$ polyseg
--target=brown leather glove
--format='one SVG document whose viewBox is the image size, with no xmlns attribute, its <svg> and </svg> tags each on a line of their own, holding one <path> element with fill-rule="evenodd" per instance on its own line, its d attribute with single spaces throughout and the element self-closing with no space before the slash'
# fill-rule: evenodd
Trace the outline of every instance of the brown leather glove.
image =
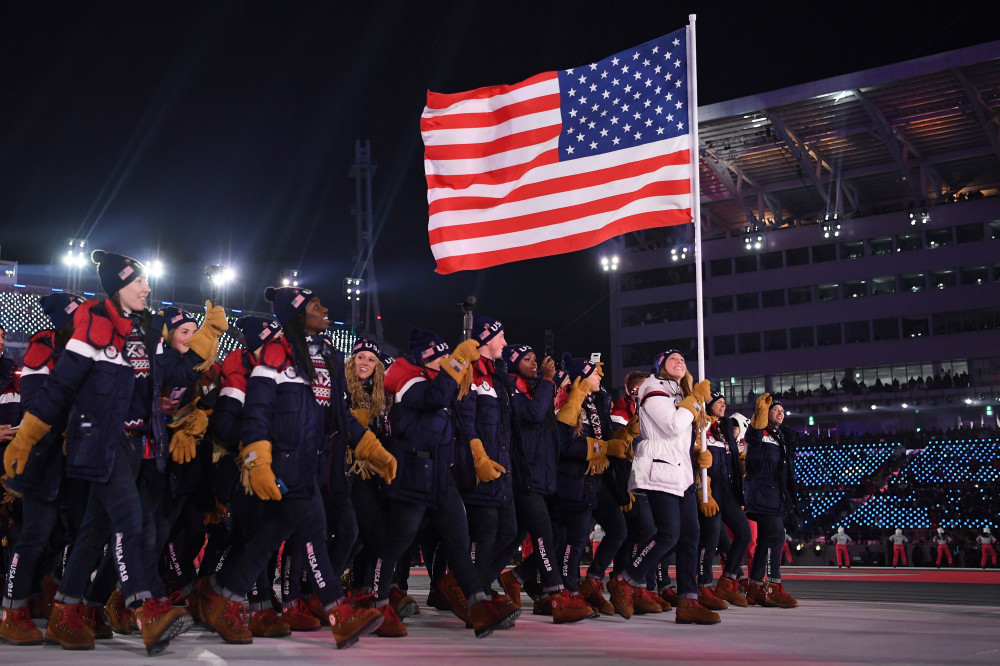
<svg viewBox="0 0 1000 666">
<path fill-rule="evenodd" d="M 708 499 L 707 503 L 702 503 L 702 493 L 700 487 L 697 493 L 699 510 L 705 517 L 713 517 L 719 511 L 719 507 L 717 503 L 714 499 L 711 492 L 711 478 L 706 478 L 707 495 Z"/>
<path fill-rule="evenodd" d="M 469 391 L 471 387 L 472 377 L 472 369 L 468 361 L 462 362 L 462 357 L 457 354 L 443 355 L 440 359 L 440 368 L 454 379 L 459 388 L 458 395 L 460 401 Z"/>
<path fill-rule="evenodd" d="M 478 481 L 483 483 L 492 481 L 498 478 L 507 471 L 503 466 L 491 460 L 485 451 L 484 446 L 481 440 L 477 438 L 472 438 L 470 442 L 476 476 Z"/>
<path fill-rule="evenodd" d="M 698 416 L 703 410 L 693 395 L 689 395 L 681 400 L 677 407 L 689 410 L 696 419 Z"/>
<path fill-rule="evenodd" d="M 581 377 L 575 380 L 570 387 L 566 403 L 561 407 L 557 413 L 557 420 L 561 423 L 574 427 L 577 425 L 583 401 L 591 391 L 589 383 L 585 378 Z"/>
<path fill-rule="evenodd" d="M 169 428 L 174 431 L 169 444 L 169 451 L 174 462 L 181 464 L 189 462 L 195 458 L 198 441 L 202 438 L 207 430 L 209 412 L 194 408 L 187 415 L 178 421 L 168 424 Z"/>
<path fill-rule="evenodd" d="M 7 446 L 4 455 L 4 467 L 8 477 L 14 477 L 23 472 L 31 450 L 35 444 L 51 430 L 51 426 L 45 423 L 29 412 L 26 412 L 17 433 Z"/>
<path fill-rule="evenodd" d="M 771 397 L 769 393 L 765 393 L 760 396 L 756 402 L 755 411 L 751 421 L 751 427 L 758 429 L 764 429 L 768 423 L 768 414 L 772 401 Z"/>
<path fill-rule="evenodd" d="M 241 482 L 248 493 L 252 493 L 262 500 L 282 500 L 281 492 L 277 485 L 275 476 L 271 468 L 272 459 L 271 454 L 271 445 L 269 441 L 262 440 L 251 444 L 243 448 L 240 452 L 240 458 L 242 462 Z"/>
<path fill-rule="evenodd" d="M 354 449 L 354 455 L 357 459 L 370 462 L 380 476 L 389 484 L 395 479 L 397 468 L 397 462 L 394 456 L 384 448 L 379 440 L 371 430 L 366 430 L 363 436 Z"/>
<path fill-rule="evenodd" d="M 692 395 L 694 395 L 697 401 L 703 405 L 707 403 L 711 398 L 711 386 L 709 380 L 703 380 L 695 384 L 692 390 Z"/>
<path fill-rule="evenodd" d="M 707 449 L 703 451 L 701 450 L 699 445 L 696 445 L 694 451 L 697 467 L 700 469 L 706 469 L 711 467 L 713 458 L 712 457 L 712 453 Z"/>
<path fill-rule="evenodd" d="M 629 441 L 621 439 L 612 439 L 605 441 L 604 451 L 607 456 L 611 456 L 619 458 L 628 458 L 631 451 L 631 444 Z"/>
<path fill-rule="evenodd" d="M 479 359 L 480 355 L 478 351 L 478 344 L 475 340 L 469 339 L 462 342 L 456 345 L 450 356 L 456 359 L 459 363 L 468 364 L 473 363 Z"/>
<path fill-rule="evenodd" d="M 363 407 L 350 410 L 355 419 L 363 426 L 367 427 L 370 421 L 370 409 Z"/>
<path fill-rule="evenodd" d="M 637 414 L 630 419 L 625 428 L 626 433 L 633 438 L 640 434 L 640 428 Z"/>
<path fill-rule="evenodd" d="M 586 474 L 591 475 L 601 474 L 607 469 L 609 465 L 606 452 L 606 443 L 598 439 L 587 437 L 588 448 L 586 459 L 588 463 Z"/>
<path fill-rule="evenodd" d="M 203 324 L 192 336 L 188 341 L 188 347 L 206 362 L 195 366 L 197 370 L 203 371 L 215 361 L 218 341 L 222 334 L 228 330 L 228 322 L 224 309 L 217 305 L 213 306 L 211 300 L 205 301 L 206 313 Z"/>
</svg>

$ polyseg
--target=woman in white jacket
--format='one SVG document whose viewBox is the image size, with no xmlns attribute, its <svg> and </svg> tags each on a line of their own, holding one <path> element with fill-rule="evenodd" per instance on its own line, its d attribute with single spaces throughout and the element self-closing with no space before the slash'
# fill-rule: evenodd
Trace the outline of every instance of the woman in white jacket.
<svg viewBox="0 0 1000 666">
<path fill-rule="evenodd" d="M 633 560 L 609 585 L 613 602 L 618 612 L 627 619 L 632 613 L 632 600 L 638 589 L 644 587 L 650 569 L 672 550 L 676 553 L 676 572 L 679 600 L 676 623 L 714 624 L 720 622 L 720 616 L 698 604 L 696 568 L 699 527 L 694 468 L 692 462 L 693 425 L 701 421 L 706 422 L 704 404 L 710 396 L 710 384 L 706 379 L 694 386 L 682 354 L 677 350 L 669 350 L 658 355 L 654 362 L 654 372 L 640 387 L 637 400 L 641 440 L 636 447 L 629 485 L 631 492 L 647 495 L 657 530 L 651 540 L 638 550 Z M 708 451 L 699 454 L 698 467 L 709 467 L 711 455 Z"/>
</svg>

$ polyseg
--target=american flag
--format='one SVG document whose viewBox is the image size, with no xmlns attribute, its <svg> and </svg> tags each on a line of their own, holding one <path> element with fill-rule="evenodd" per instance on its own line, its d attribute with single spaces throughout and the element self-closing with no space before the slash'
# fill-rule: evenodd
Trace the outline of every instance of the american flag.
<svg viewBox="0 0 1000 666">
<path fill-rule="evenodd" d="M 582 67 L 539 74 L 520 83 L 451 94 L 429 92 L 421 121 L 428 189 L 430 245 L 440 274 L 581 250 L 630 231 L 691 222 L 692 197 L 686 28 Z"/>
</svg>

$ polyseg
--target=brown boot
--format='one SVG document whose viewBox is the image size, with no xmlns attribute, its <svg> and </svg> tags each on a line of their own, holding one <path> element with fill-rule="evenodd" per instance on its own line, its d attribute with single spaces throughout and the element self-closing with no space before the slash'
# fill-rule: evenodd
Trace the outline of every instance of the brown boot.
<svg viewBox="0 0 1000 666">
<path fill-rule="evenodd" d="M 94 634 L 84 621 L 82 613 L 84 609 L 83 604 L 65 604 L 54 601 L 53 610 L 44 637 L 45 642 L 60 644 L 64 649 L 73 650 L 79 650 L 94 649 Z"/>
<path fill-rule="evenodd" d="M 469 624 L 468 610 L 466 600 L 463 591 L 452 573 L 448 573 L 438 581 L 437 586 L 448 602 L 450 609 L 455 615 Z"/>
<path fill-rule="evenodd" d="M 196 611 L 190 615 L 193 617 L 197 616 L 199 622 L 205 624 L 205 618 L 212 603 L 216 597 L 220 596 L 214 589 L 209 577 L 203 577 L 196 580 L 193 586 L 192 593 Z"/>
<path fill-rule="evenodd" d="M 512 570 L 506 570 L 499 576 L 499 581 L 505 593 L 512 601 L 518 610 L 522 608 L 521 592 L 522 586 L 514 574 Z"/>
<path fill-rule="evenodd" d="M 390 589 L 389 602 L 399 619 L 404 619 L 419 614 L 419 607 L 414 598 L 399 588 L 394 587 Z"/>
<path fill-rule="evenodd" d="M 661 588 L 658 591 L 658 596 L 672 605 L 672 607 L 677 607 L 679 600 L 679 598 L 675 587 L 670 586 Z"/>
<path fill-rule="evenodd" d="M 633 610 L 636 615 L 659 613 L 663 611 L 660 602 L 653 598 L 647 588 L 637 588 L 633 600 Z"/>
<path fill-rule="evenodd" d="M 330 624 L 338 649 L 342 649 L 350 646 L 357 642 L 362 636 L 375 632 L 384 622 L 384 615 L 377 609 L 356 609 L 346 603 L 341 603 L 330 611 L 328 615 Z"/>
<path fill-rule="evenodd" d="M 329 626 L 329 621 L 328 614 L 325 610 L 317 594 L 314 591 L 305 601 L 306 606 L 310 613 L 320 621 L 321 626 Z"/>
<path fill-rule="evenodd" d="M 106 640 L 113 638 L 113 631 L 108 621 L 103 607 L 99 607 L 85 606 L 81 614 L 85 622 L 90 628 L 94 634 L 95 640 Z"/>
<path fill-rule="evenodd" d="M 245 608 L 242 603 L 232 601 L 215 592 L 208 608 L 202 607 L 202 622 L 210 629 L 218 633 L 226 643 L 237 644 L 252 644 L 253 636 L 246 624 L 247 620 Z"/>
<path fill-rule="evenodd" d="M 450 611 L 451 607 L 447 599 L 436 584 L 432 583 L 428 595 L 426 605 L 432 608 L 443 611 Z"/>
<path fill-rule="evenodd" d="M 315 631 L 321 629 L 322 623 L 306 605 L 301 599 L 296 599 L 292 604 L 283 611 L 282 618 L 289 624 L 292 631 Z"/>
<path fill-rule="evenodd" d="M 723 576 L 717 583 L 715 591 L 717 596 L 726 601 L 732 605 L 740 607 L 747 607 L 748 603 L 739 586 L 734 579 Z"/>
<path fill-rule="evenodd" d="M 131 624 L 131 613 L 124 603 L 124 598 L 120 590 L 115 588 L 105 605 L 105 609 L 109 623 L 114 633 L 125 635 L 129 635 L 132 633 Z"/>
<path fill-rule="evenodd" d="M 43 643 L 43 634 L 36 626 L 31 616 L 28 606 L 24 606 L 18 609 L 4 608 L 0 622 L 0 641 L 13 645 L 38 645 Z"/>
<path fill-rule="evenodd" d="M 143 641 L 149 655 L 154 656 L 162 652 L 167 646 L 170 640 L 189 630 L 193 626 L 194 622 L 184 607 L 174 607 L 169 601 L 158 599 L 148 599 L 133 614 L 136 624 L 142 635 Z"/>
<path fill-rule="evenodd" d="M 394 609 L 391 603 L 379 609 L 382 613 L 384 620 L 380 627 L 375 631 L 375 635 L 379 637 L 405 637 L 407 634 L 407 629 L 402 620 Z"/>
<path fill-rule="evenodd" d="M 715 624 L 721 622 L 721 618 L 718 614 L 704 607 L 696 600 L 685 598 L 680 598 L 675 618 L 675 622 L 681 624 L 704 624 L 702 625 Z"/>
<path fill-rule="evenodd" d="M 28 599 L 28 607 L 32 618 L 46 619 L 51 616 L 52 606 L 54 600 L 54 596 L 58 589 L 58 583 L 53 579 L 51 574 L 46 574 L 41 581 L 41 588 L 42 592 L 40 597 Z"/>
<path fill-rule="evenodd" d="M 582 576 L 579 581 L 579 595 L 590 605 L 599 611 L 600 614 L 607 615 L 613 615 L 615 611 L 612 603 L 603 596 L 603 582 L 590 576 Z"/>
<path fill-rule="evenodd" d="M 760 584 L 748 583 L 746 598 L 748 605 L 757 605 L 764 606 L 768 590 L 766 584 Z"/>
<path fill-rule="evenodd" d="M 661 611 L 665 612 L 672 610 L 673 606 L 670 602 L 664 599 L 658 592 L 655 593 L 650 590 L 650 594 L 654 601 L 660 605 Z"/>
<path fill-rule="evenodd" d="M 521 611 L 510 604 L 497 603 L 491 600 L 482 600 L 468 608 L 468 619 L 471 624 L 477 638 L 486 638 L 496 630 L 512 626 L 514 620 L 520 615 Z"/>
<path fill-rule="evenodd" d="M 626 619 L 630 619 L 634 612 L 633 599 L 636 593 L 636 588 L 626 582 L 622 575 L 618 575 L 611 579 L 608 586 L 612 602 L 616 611 Z"/>
<path fill-rule="evenodd" d="M 201 616 L 200 612 L 201 604 L 200 597 L 201 595 L 200 590 L 203 588 L 199 584 L 201 580 L 209 581 L 208 577 L 204 577 L 196 580 L 192 587 L 190 592 L 185 597 L 185 606 L 190 616 L 197 622 L 201 622 Z"/>
<path fill-rule="evenodd" d="M 729 604 L 725 600 L 718 596 L 710 586 L 699 587 L 698 594 L 698 603 L 710 610 L 717 611 L 728 609 Z"/>
<path fill-rule="evenodd" d="M 288 622 L 283 618 L 278 615 L 277 611 L 269 606 L 265 609 L 251 612 L 249 623 L 249 629 L 253 637 L 270 638 L 275 638 L 284 637 L 290 635 L 292 630 Z"/>
<path fill-rule="evenodd" d="M 779 583 L 769 583 L 763 606 L 786 608 L 793 608 L 798 606 L 797 600 L 790 596 L 784 589 L 783 584 Z"/>
<path fill-rule="evenodd" d="M 548 595 L 537 598 L 533 603 L 532 614 L 535 615 L 548 616 L 552 615 L 552 606 L 554 595 Z"/>
<path fill-rule="evenodd" d="M 555 624 L 576 622 L 585 619 L 596 617 L 599 613 L 579 594 L 574 594 L 565 589 L 551 597 L 551 613 Z"/>
</svg>

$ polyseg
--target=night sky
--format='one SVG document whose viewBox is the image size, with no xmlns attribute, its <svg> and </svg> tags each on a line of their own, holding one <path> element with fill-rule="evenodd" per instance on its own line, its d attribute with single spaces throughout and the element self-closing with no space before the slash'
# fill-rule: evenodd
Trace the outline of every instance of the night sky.
<svg viewBox="0 0 1000 666">
<path fill-rule="evenodd" d="M 508 341 L 541 346 L 544 328 L 554 329 L 556 352 L 609 352 L 607 280 L 598 270 L 596 250 L 449 276 L 437 276 L 426 236 L 426 198 L 419 121 L 427 90 L 450 92 L 519 81 L 539 72 L 582 65 L 685 26 L 689 12 L 698 14 L 699 103 L 703 105 L 990 41 L 1000 36 L 1000 2 L 804 3 L 712 3 L 640 2 L 536 2 L 521 4 L 510 2 L 324 2 L 6 3 L 0 16 L 3 92 L 0 96 L 0 259 L 20 261 L 20 281 L 65 286 L 65 270 L 48 266 L 67 237 L 87 238 L 91 246 L 122 252 L 144 260 L 159 254 L 172 277 L 156 287 L 155 297 L 198 303 L 205 264 L 233 265 L 241 280 L 230 292 L 228 306 L 264 310 L 263 287 L 277 283 L 282 269 L 297 268 L 339 319 L 344 316 L 340 284 L 354 267 L 354 181 L 348 177 L 356 138 L 370 139 L 378 169 L 374 181 L 376 238 L 375 261 L 387 341 L 405 349 L 407 329 L 415 324 L 436 330 L 453 343 L 461 336 L 461 313 L 456 304 L 468 293 L 479 297 L 479 310 L 504 320 Z"/>
</svg>

